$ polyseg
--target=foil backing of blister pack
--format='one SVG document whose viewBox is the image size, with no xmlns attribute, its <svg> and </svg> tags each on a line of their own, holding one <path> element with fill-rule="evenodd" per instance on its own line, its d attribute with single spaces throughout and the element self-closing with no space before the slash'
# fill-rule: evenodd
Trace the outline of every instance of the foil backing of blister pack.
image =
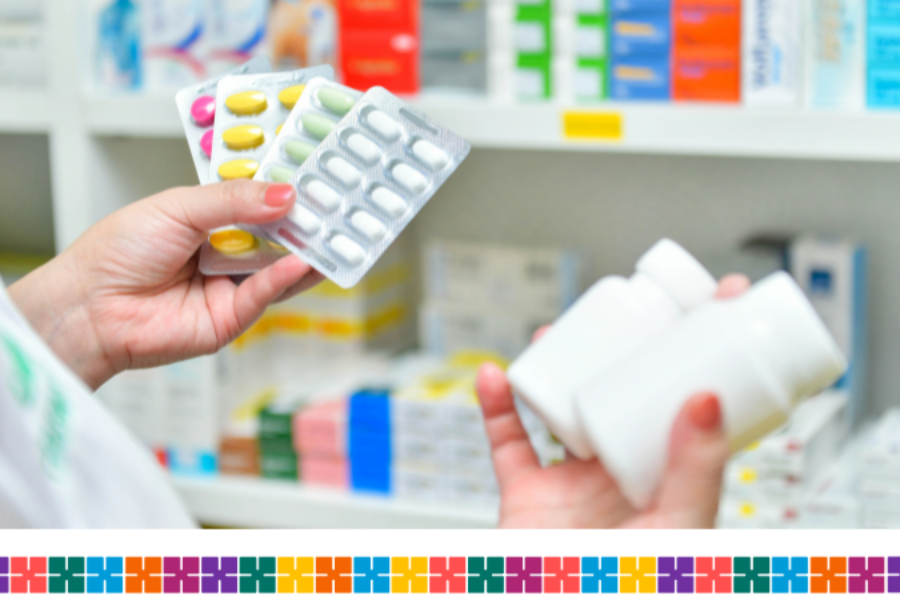
<svg viewBox="0 0 900 600">
<path fill-rule="evenodd" d="M 194 117 L 192 111 L 194 104 L 202 98 L 207 98 L 215 105 L 216 101 L 218 84 L 222 79 L 232 76 L 267 73 L 271 72 L 271 65 L 267 57 L 257 57 L 222 75 L 183 89 L 176 94 L 176 103 L 182 124 L 188 143 L 200 184 L 204 185 L 210 182 L 210 171 L 211 157 L 204 152 L 202 140 L 205 134 L 214 130 L 214 113 L 212 123 L 199 123 Z M 210 142 L 210 151 L 212 146 Z"/>
<path fill-rule="evenodd" d="M 215 125 L 210 170 L 210 181 L 216 182 L 240 178 L 253 178 L 268 150 L 275 140 L 280 126 L 286 122 L 294 106 L 285 106 L 279 98 L 280 93 L 297 85 L 304 85 L 317 76 L 333 80 L 333 68 L 327 64 L 288 72 L 227 77 L 220 81 L 218 88 Z M 229 134 L 243 127 L 245 132 L 250 127 L 261 127 L 263 139 L 260 143 L 242 149 L 229 146 L 224 140 Z M 229 100 L 243 94 L 246 99 L 253 93 L 262 93 L 265 97 L 265 107 L 257 112 L 251 107 L 248 114 L 239 114 L 229 109 Z"/>
<path fill-rule="evenodd" d="M 367 92 L 299 168 L 290 181 L 298 193 L 297 204 L 287 218 L 261 226 L 267 234 L 299 256 L 341 287 L 350 288 L 359 281 L 471 151 L 468 142 L 382 88 L 376 86 Z M 381 148 L 381 155 L 373 162 L 366 162 L 348 148 L 347 139 L 358 132 Z M 384 225 L 385 233 L 378 241 L 372 241 L 350 223 L 357 211 L 364 211 Z M 413 152 L 413 146 L 422 140 L 444 153 L 446 159 L 440 168 L 431 168 L 428 163 Z M 407 204 L 402 211 L 384 210 L 373 198 L 373 192 L 384 187 L 394 198 L 399 197 Z M 359 172 L 358 181 L 352 186 L 327 167 L 335 158 L 347 163 Z M 310 186 L 314 181 L 317 195 L 326 187 L 340 195 L 340 202 L 329 211 L 310 194 Z M 412 174 L 425 179 L 425 184 L 420 190 L 412 191 L 401 184 L 398 175 L 401 171 L 405 174 Z M 346 252 L 347 240 L 362 250 L 363 256 L 356 264 L 344 260 L 338 245 Z M 319 86 L 326 85 L 347 91 L 353 90 L 327 81 L 311 81 L 304 92 L 316 104 L 314 95 Z M 396 131 L 396 136 L 387 137 L 379 132 Z M 316 228 L 311 216 L 318 220 Z"/>
<path fill-rule="evenodd" d="M 237 253 L 224 253 L 215 249 L 208 240 L 201 245 L 199 260 L 199 269 L 202 274 L 208 276 L 229 276 L 250 275 L 269 266 L 281 258 L 290 254 L 287 250 L 276 247 L 264 238 L 256 235 L 256 246 L 249 250 Z"/>
</svg>

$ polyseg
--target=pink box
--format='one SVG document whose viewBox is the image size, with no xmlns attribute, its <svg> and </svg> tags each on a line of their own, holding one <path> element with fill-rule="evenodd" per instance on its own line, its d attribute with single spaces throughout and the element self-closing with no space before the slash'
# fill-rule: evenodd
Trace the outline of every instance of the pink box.
<svg viewBox="0 0 900 600">
<path fill-rule="evenodd" d="M 347 402 L 344 398 L 312 405 L 298 412 L 294 418 L 294 431 L 295 449 L 302 455 L 334 458 L 346 456 Z"/>
<path fill-rule="evenodd" d="M 301 481 L 306 484 L 342 489 L 348 489 L 349 471 L 347 460 L 341 458 L 324 458 L 316 456 L 302 456 L 300 460 L 300 467 Z"/>
</svg>

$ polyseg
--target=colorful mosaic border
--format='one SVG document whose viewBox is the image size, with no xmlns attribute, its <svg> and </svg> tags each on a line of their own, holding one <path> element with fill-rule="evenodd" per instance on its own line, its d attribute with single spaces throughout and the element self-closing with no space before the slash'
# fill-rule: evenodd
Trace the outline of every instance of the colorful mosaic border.
<svg viewBox="0 0 900 600">
<path fill-rule="evenodd" d="M 900 593 L 900 557 L 514 557 L 474 557 L 0 557 L 0 594 L 15 593 L 166 593 L 242 593 L 587 593 L 757 593 Z"/>
</svg>

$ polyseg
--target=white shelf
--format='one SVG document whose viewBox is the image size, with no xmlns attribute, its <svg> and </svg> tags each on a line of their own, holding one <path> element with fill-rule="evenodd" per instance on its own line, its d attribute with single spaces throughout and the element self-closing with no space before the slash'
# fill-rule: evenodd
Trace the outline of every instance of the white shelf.
<svg viewBox="0 0 900 600">
<path fill-rule="evenodd" d="M 50 94 L 43 91 L 14 89 L 0 87 L 0 133 L 34 133 L 45 134 L 49 132 L 52 119 L 52 104 Z"/>
<path fill-rule="evenodd" d="M 900 161 L 900 113 L 878 112 L 843 113 L 807 111 L 756 111 L 735 107 L 712 105 L 693 105 L 607 104 L 588 107 L 566 107 L 550 104 L 510 104 L 463 97 L 423 97 L 412 103 L 479 147 L 704 155 L 712 155 L 883 161 Z M 83 110 L 90 133 L 103 136 L 182 137 L 182 132 L 173 99 L 166 96 L 100 97 L 83 97 Z M 618 141 L 573 141 L 563 137 L 563 115 L 568 110 L 619 114 L 622 120 L 623 138 Z"/>
<path fill-rule="evenodd" d="M 174 478 L 174 482 L 194 517 L 204 524 L 222 526 L 257 528 L 377 528 L 391 529 L 412 528 L 493 528 L 497 521 L 496 511 L 477 507 L 467 508 L 366 496 L 309 487 L 293 483 L 234 477 L 218 477 L 210 479 Z"/>
</svg>

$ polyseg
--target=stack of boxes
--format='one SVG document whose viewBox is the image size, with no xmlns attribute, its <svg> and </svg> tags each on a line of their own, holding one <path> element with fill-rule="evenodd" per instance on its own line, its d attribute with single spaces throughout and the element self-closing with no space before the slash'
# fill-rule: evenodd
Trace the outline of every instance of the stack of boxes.
<svg viewBox="0 0 900 600">
<path fill-rule="evenodd" d="M 865 72 L 866 0 L 809 0 L 811 8 L 808 14 L 806 67 L 808 105 L 817 108 L 855 110 L 864 108 L 866 91 Z"/>
<path fill-rule="evenodd" d="M 558 78 L 561 84 L 560 97 L 566 100 L 573 100 L 579 102 L 594 102 L 606 99 L 609 95 L 608 75 L 609 71 L 609 22 L 606 0 L 563 0 L 557 13 L 556 20 L 557 56 L 556 61 L 558 70 L 564 75 Z"/>
<path fill-rule="evenodd" d="M 297 413 L 294 419 L 294 432 L 295 447 L 300 457 L 300 472 L 304 483 L 337 489 L 347 489 L 349 485 L 349 470 L 347 440 L 347 430 L 348 400 L 346 396 L 338 394 L 339 397 L 326 397 Z"/>
<path fill-rule="evenodd" d="M 611 17 L 611 97 L 616 100 L 669 100 L 671 96 L 671 72 L 672 50 L 671 21 L 671 0 L 612 0 L 610 9 Z"/>
<path fill-rule="evenodd" d="M 741 0 L 673 0 L 673 58 L 672 91 L 673 99 L 677 101 L 703 101 L 736 102 L 740 101 L 741 81 Z"/>
<path fill-rule="evenodd" d="M 295 398 L 274 402 L 262 409 L 259 414 L 257 440 L 260 476 L 266 479 L 289 480 L 295 481 L 299 480 L 299 459 L 295 446 L 293 421 L 295 414 L 301 410 L 302 400 Z"/>
<path fill-rule="evenodd" d="M 554 95 L 553 66 L 554 35 L 553 18 L 553 5 L 551 0 L 516 0 L 514 7 L 515 21 L 513 36 L 514 40 L 514 76 L 513 85 L 516 97 L 522 99 L 549 99 Z"/>
<path fill-rule="evenodd" d="M 867 55 L 867 105 L 873 108 L 900 108 L 900 0 L 868 0 Z"/>
<path fill-rule="evenodd" d="M 391 479 L 392 449 L 391 412 L 390 391 L 382 389 L 363 389 L 350 396 L 349 403 L 348 430 L 348 450 L 350 465 L 350 486 L 353 492 L 387 494 L 392 492 Z"/>
<path fill-rule="evenodd" d="M 726 469 L 719 513 L 719 528 L 789 528 L 801 526 L 804 501 L 839 455 L 847 433 L 846 419 L 843 413 L 847 404 L 846 394 L 832 390 L 807 401 L 797 409 L 786 426 L 735 456 Z"/>
<path fill-rule="evenodd" d="M 411 94 L 419 91 L 419 0 L 392 0 L 388 2 L 372 2 L 368 0 L 339 0 L 338 7 L 340 17 L 339 40 L 340 71 L 345 85 L 360 90 L 366 90 L 374 86 L 382 86 L 397 94 Z"/>
<path fill-rule="evenodd" d="M 487 92 L 488 64 L 487 0 L 423 0 L 421 8 L 421 85 L 423 90 Z"/>
<path fill-rule="evenodd" d="M 434 242 L 425 247 L 424 258 L 425 298 L 420 313 L 421 348 L 435 355 L 446 356 L 458 351 L 487 350 L 510 359 L 518 355 L 531 341 L 532 335 L 539 327 L 549 324 L 573 302 L 584 288 L 586 266 L 582 256 L 575 252 L 560 250 L 522 249 L 492 245 L 445 242 Z"/>
<path fill-rule="evenodd" d="M 860 473 L 859 495 L 862 511 L 862 525 L 867 528 L 900 528 L 900 410 L 892 409 L 885 414 L 861 444 L 859 469 Z"/>
</svg>

